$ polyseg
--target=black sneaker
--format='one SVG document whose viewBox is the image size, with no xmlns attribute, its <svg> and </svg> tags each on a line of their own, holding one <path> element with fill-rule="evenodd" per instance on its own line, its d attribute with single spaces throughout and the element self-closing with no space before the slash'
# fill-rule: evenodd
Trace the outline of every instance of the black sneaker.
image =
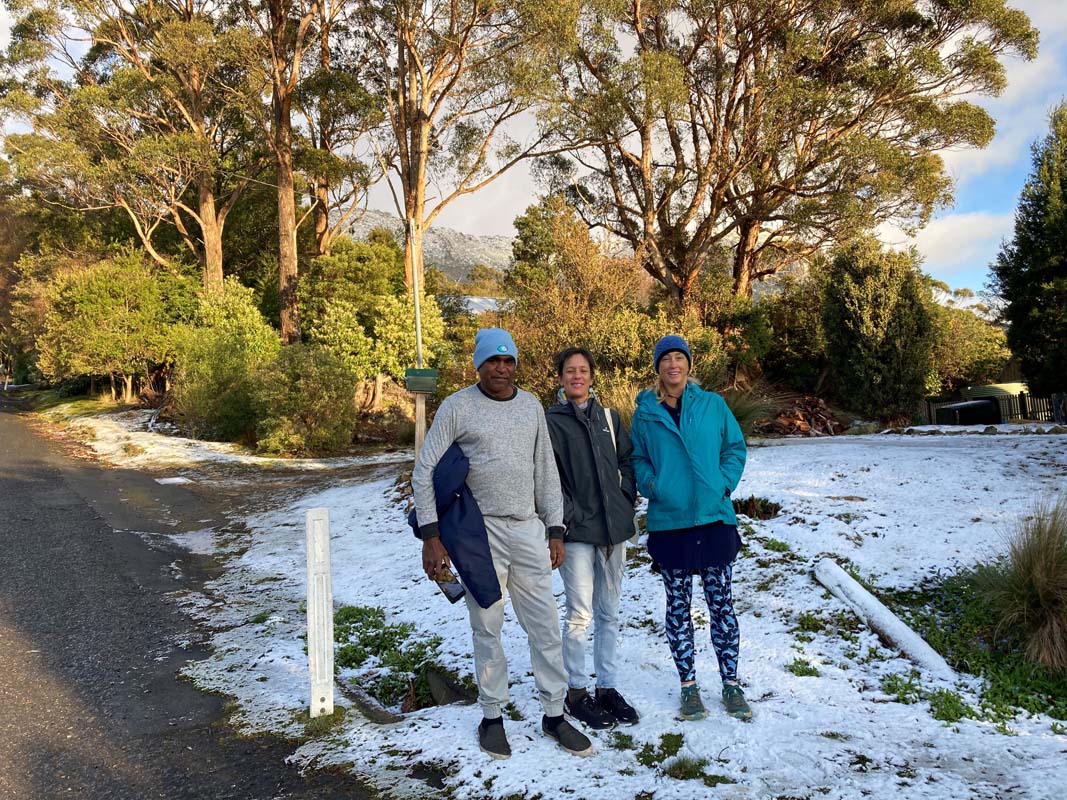
<svg viewBox="0 0 1067 800">
<path fill-rule="evenodd" d="M 573 755 L 582 756 L 588 756 L 592 754 L 593 750 L 592 744 L 588 738 L 564 719 L 562 715 L 558 717 L 551 718 L 546 715 L 542 720 L 542 729 L 545 735 L 556 740 L 562 748 Z"/>
<path fill-rule="evenodd" d="M 483 719 L 478 728 L 478 738 L 481 749 L 495 759 L 509 759 L 512 753 L 505 734 L 502 718 L 493 719 Z"/>
<path fill-rule="evenodd" d="M 587 691 L 582 690 L 580 695 L 572 700 L 570 691 L 564 701 L 564 708 L 565 712 L 591 729 L 596 730 L 604 730 L 612 728 L 616 723 L 615 718 L 592 698 Z"/>
<path fill-rule="evenodd" d="M 619 723 L 627 725 L 636 725 L 640 718 L 638 712 L 613 688 L 602 689 L 598 688 L 596 692 L 596 703 Z"/>
</svg>

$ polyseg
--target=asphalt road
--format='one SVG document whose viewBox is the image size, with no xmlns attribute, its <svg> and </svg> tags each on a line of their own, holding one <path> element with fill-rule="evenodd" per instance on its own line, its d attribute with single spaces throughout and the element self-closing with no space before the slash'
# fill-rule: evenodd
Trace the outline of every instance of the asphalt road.
<svg viewBox="0 0 1067 800">
<path fill-rule="evenodd" d="M 177 798 L 262 800 L 366 798 L 372 795 L 349 776 L 323 773 L 303 777 L 283 762 L 294 747 L 270 738 L 238 738 L 225 722 L 224 699 L 203 693 L 176 676 L 183 663 L 206 655 L 178 644 L 201 639 L 193 624 L 164 595 L 198 581 L 198 565 L 159 537 L 142 537 L 129 531 L 166 532 L 224 524 L 224 518 L 207 499 L 179 486 L 162 486 L 142 473 L 101 468 L 90 460 L 74 458 L 62 446 L 34 431 L 6 397 L 0 396 L 0 799 L 39 800 L 64 797 L 106 800 Z"/>
</svg>

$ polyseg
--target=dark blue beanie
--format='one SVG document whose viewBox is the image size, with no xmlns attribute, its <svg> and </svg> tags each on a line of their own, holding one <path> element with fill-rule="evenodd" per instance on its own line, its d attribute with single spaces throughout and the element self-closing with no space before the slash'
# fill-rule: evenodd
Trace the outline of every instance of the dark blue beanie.
<svg viewBox="0 0 1067 800">
<path fill-rule="evenodd" d="M 682 337 L 675 335 L 666 335 L 659 339 L 655 345 L 654 350 L 653 366 L 654 371 L 658 372 L 658 365 L 661 358 L 666 354 L 670 352 L 677 351 L 681 352 L 686 356 L 690 369 L 692 368 L 692 357 L 688 346 L 686 342 Z"/>
</svg>

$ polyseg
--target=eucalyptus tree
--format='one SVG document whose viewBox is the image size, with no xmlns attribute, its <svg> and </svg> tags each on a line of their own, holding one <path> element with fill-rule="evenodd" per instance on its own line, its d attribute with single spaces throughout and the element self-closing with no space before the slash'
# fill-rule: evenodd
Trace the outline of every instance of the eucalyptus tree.
<svg viewBox="0 0 1067 800">
<path fill-rule="evenodd" d="M 404 222 L 406 283 L 411 287 L 416 278 L 422 286 L 424 232 L 449 204 L 486 186 L 522 160 L 558 152 L 560 145 L 548 146 L 548 133 L 537 107 L 541 87 L 548 78 L 550 45 L 571 32 L 580 0 L 559 0 L 549 4 L 536 0 L 357 0 L 358 31 L 347 50 L 348 63 L 358 62 L 369 91 L 382 98 L 386 121 L 378 140 L 378 155 L 390 178 L 390 187 L 397 212 Z"/>
<path fill-rule="evenodd" d="M 320 20 L 322 0 L 238 0 L 236 7 L 241 12 L 245 25 L 256 37 L 260 44 L 260 61 L 270 93 L 269 112 L 261 119 L 273 157 L 275 186 L 277 199 L 278 239 L 277 257 L 282 341 L 289 344 L 300 340 L 299 304 L 297 290 L 299 273 L 297 243 L 296 171 L 294 164 L 294 108 L 304 70 L 305 60 L 317 43 L 316 25 Z"/>
<path fill-rule="evenodd" d="M 952 186 L 939 153 L 949 148 L 986 146 L 993 134 L 993 119 L 966 97 L 997 94 L 1005 87 L 1004 57 L 1034 58 L 1038 38 L 1026 15 L 996 0 L 975 3 L 929 0 L 886 3 L 881 0 L 588 0 L 558 67 L 553 95 L 560 139 L 572 144 L 582 139 L 600 142 L 549 171 L 553 181 L 569 184 L 571 200 L 590 225 L 602 227 L 632 246 L 644 267 L 682 306 L 707 259 L 724 243 L 732 247 L 735 293 L 748 296 L 753 282 L 825 246 L 887 221 L 918 227 L 951 196 Z"/>
<path fill-rule="evenodd" d="M 129 3 L 122 0 L 21 0 L 10 3 L 15 19 L 10 44 L 4 58 L 3 111 L 28 123 L 31 132 L 7 135 L 4 142 L 18 178 L 49 202 L 85 210 L 118 209 L 126 214 L 147 253 L 159 264 L 170 264 L 174 257 L 158 244 L 161 229 L 171 225 L 201 266 L 203 287 L 217 291 L 223 279 L 222 233 L 226 218 L 260 168 L 263 159 L 254 146 L 248 116 L 259 94 L 247 68 L 254 45 L 246 32 L 235 27 L 213 0 L 161 0 Z"/>
<path fill-rule="evenodd" d="M 345 229 L 365 204 L 368 190 L 383 176 L 372 145 L 372 131 L 382 124 L 384 116 L 379 98 L 367 90 L 362 76 L 369 52 L 357 53 L 340 68 L 335 65 L 337 51 L 353 38 L 352 2 L 348 0 L 322 0 L 316 27 L 317 45 L 309 54 L 307 70 L 297 87 L 297 106 L 304 121 L 302 129 L 306 144 L 297 148 L 297 162 L 307 179 L 315 232 L 316 255 L 329 256 L 334 238 Z"/>
</svg>

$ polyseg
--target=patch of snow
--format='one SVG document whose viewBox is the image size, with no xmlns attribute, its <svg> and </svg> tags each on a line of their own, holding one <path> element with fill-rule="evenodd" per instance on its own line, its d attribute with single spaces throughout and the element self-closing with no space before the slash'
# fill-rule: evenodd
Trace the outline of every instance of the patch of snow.
<svg viewBox="0 0 1067 800">
<path fill-rule="evenodd" d="M 592 732 L 596 754 L 579 762 L 543 736 L 527 642 L 508 603 L 503 636 L 515 716 L 504 721 L 515 756 L 495 762 L 479 751 L 474 730 L 481 716 L 478 706 L 431 708 L 407 714 L 397 725 L 376 725 L 353 713 L 329 736 L 299 745 L 290 759 L 301 767 L 353 766 L 389 797 L 429 797 L 435 792 L 409 774 L 414 765 L 431 764 L 443 769 L 450 798 L 565 797 L 612 800 L 650 792 L 658 800 L 710 797 L 759 799 L 777 797 L 1059 800 L 1067 783 L 1067 738 L 1048 716 L 1020 714 L 1010 722 L 1011 737 L 989 722 L 964 719 L 951 725 L 933 719 L 927 702 L 895 703 L 880 689 L 883 677 L 910 674 L 912 663 L 884 647 L 871 631 L 836 627 L 833 619 L 852 619 L 850 608 L 823 590 L 810 573 L 822 557 L 849 563 L 877 587 L 905 587 L 1003 551 L 1003 530 L 1031 510 L 1034 499 L 1065 487 L 1067 440 L 1061 436 L 867 436 L 790 440 L 754 447 L 736 497 L 762 496 L 782 505 L 781 515 L 768 521 L 741 520 L 746 547 L 735 566 L 734 596 L 741 629 L 741 676 L 755 716 L 747 725 L 720 713 L 716 661 L 707 633 L 705 604 L 696 590 L 697 669 L 710 715 L 701 723 L 678 720 L 678 678 L 663 635 L 664 597 L 659 578 L 633 558 L 622 587 L 619 689 L 642 713 L 640 725 L 620 731 L 632 737 L 635 749 L 618 749 L 611 732 Z M 299 716 L 308 703 L 308 663 L 303 648 L 306 587 L 303 514 L 313 506 L 330 508 L 335 603 L 383 607 L 390 622 L 409 622 L 424 636 L 442 636 L 441 663 L 467 675 L 472 671 L 470 631 L 464 605 L 452 606 L 422 574 L 419 548 L 394 497 L 395 464 L 410 454 L 385 454 L 362 462 L 386 465 L 369 480 L 349 477 L 243 520 L 248 532 L 225 574 L 199 592 L 180 596 L 185 608 L 211 630 L 212 656 L 185 669 L 199 686 L 237 697 L 236 723 L 247 730 L 303 735 Z M 709 788 L 702 782 L 677 780 L 637 762 L 636 753 L 644 744 L 656 747 L 667 732 L 685 736 L 680 755 L 706 760 L 705 774 L 735 781 Z M 154 458 L 253 458 L 224 446 L 160 437 L 135 440 Z M 96 418 L 97 446 L 135 434 L 136 423 Z M 978 679 L 961 674 L 953 687 L 968 704 L 977 705 Z M 797 618 L 807 613 L 828 621 L 824 630 L 801 636 Z M 108 443 L 101 448 L 119 463 L 149 463 Z M 799 661 L 818 670 L 818 676 L 800 676 L 792 669 Z M 562 584 L 557 572 L 554 591 L 562 604 Z M 324 471 L 344 462 L 317 461 Z"/>
</svg>

